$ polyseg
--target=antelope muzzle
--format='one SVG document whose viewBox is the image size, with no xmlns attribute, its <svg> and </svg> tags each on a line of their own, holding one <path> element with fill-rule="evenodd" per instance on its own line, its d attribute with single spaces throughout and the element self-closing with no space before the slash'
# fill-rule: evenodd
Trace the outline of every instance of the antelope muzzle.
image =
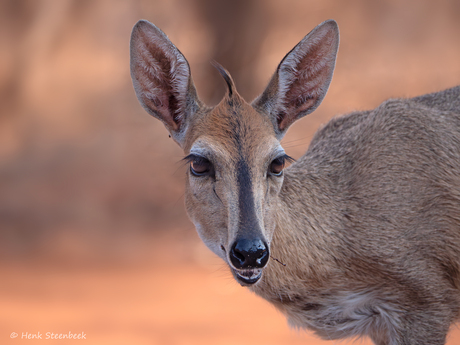
<svg viewBox="0 0 460 345">
<path fill-rule="evenodd" d="M 242 238 L 238 238 L 232 245 L 229 253 L 229 257 L 231 264 L 233 273 L 238 282 L 243 285 L 251 285 L 257 282 L 261 278 L 263 269 L 267 264 L 269 257 L 269 245 L 259 238 L 250 239 Z"/>
</svg>

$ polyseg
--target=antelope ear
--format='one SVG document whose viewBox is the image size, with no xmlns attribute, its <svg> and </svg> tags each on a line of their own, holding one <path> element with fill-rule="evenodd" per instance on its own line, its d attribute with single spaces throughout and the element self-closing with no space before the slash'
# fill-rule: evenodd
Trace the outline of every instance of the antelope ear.
<svg viewBox="0 0 460 345">
<path fill-rule="evenodd" d="M 191 78 L 189 65 L 186 59 L 161 30 L 147 21 L 141 19 L 133 28 L 130 45 L 130 67 L 133 84 L 138 100 L 147 112 L 162 121 L 175 141 L 182 147 L 184 140 L 184 136 L 189 120 L 198 110 L 201 105 Z"/>
<path fill-rule="evenodd" d="M 294 47 L 282 60 L 264 92 L 252 102 L 253 107 L 269 116 L 279 139 L 283 137 L 288 127 L 296 120 L 314 111 L 319 105 L 327 92 L 333 73 L 339 42 L 339 32 L 337 24 L 334 20 L 328 20 L 317 26 Z"/>
</svg>

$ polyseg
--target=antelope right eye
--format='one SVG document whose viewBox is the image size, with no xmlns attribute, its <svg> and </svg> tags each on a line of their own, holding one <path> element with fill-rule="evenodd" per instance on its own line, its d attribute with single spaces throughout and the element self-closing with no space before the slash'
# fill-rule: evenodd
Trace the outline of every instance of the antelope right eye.
<svg viewBox="0 0 460 345">
<path fill-rule="evenodd" d="M 195 176 L 205 176 L 210 174 L 212 169 L 212 165 L 209 160 L 205 159 L 206 158 L 195 156 L 197 157 L 193 157 L 190 161 L 190 169 L 191 173 Z"/>
<path fill-rule="evenodd" d="M 270 167 L 269 169 L 271 174 L 275 176 L 281 176 L 284 168 L 285 166 L 285 160 L 286 160 L 284 156 L 282 156 L 280 157 L 275 159 L 271 162 Z"/>
</svg>

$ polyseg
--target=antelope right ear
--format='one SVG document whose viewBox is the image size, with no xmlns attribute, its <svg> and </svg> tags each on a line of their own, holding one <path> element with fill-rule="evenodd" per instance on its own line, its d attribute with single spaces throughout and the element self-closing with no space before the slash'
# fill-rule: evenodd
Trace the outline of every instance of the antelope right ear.
<svg viewBox="0 0 460 345">
<path fill-rule="evenodd" d="M 278 139 L 282 138 L 291 124 L 298 119 L 314 111 L 319 105 L 325 96 L 331 80 L 335 64 L 339 41 L 339 33 L 337 23 L 333 20 L 328 20 L 317 26 L 306 36 L 283 58 L 265 91 L 251 103 L 254 108 L 269 116 L 273 124 Z"/>
<path fill-rule="evenodd" d="M 162 121 L 175 141 L 182 147 L 185 133 L 190 118 L 197 112 L 201 105 L 191 78 L 189 65 L 186 59 L 161 30 L 147 21 L 143 20 L 137 22 L 132 31 L 130 46 L 130 67 L 133 84 L 138 100 L 147 112 Z"/>
</svg>

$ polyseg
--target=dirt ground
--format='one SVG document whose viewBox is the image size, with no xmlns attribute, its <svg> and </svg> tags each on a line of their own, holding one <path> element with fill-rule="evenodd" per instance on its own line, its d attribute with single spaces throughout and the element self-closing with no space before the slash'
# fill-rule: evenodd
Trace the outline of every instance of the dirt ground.
<svg viewBox="0 0 460 345">
<path fill-rule="evenodd" d="M 172 239 L 162 238 L 160 242 L 150 244 L 153 253 L 135 261 L 120 263 L 81 263 L 69 261 L 56 262 L 51 256 L 46 261 L 22 264 L 17 262 L 0 266 L 2 281 L 0 285 L 0 344 L 30 344 L 37 343 L 119 345 L 131 344 L 142 345 L 251 345 L 256 344 L 275 345 L 372 344 L 368 339 L 337 341 L 322 341 L 310 332 L 290 330 L 283 315 L 268 303 L 237 284 L 217 257 L 213 256 L 197 239 L 181 243 Z M 85 340 L 46 340 L 48 333 L 85 335 Z M 460 345 L 460 330 L 454 329 L 449 336 L 448 345 Z M 27 335 L 37 335 L 41 333 L 43 340 L 26 340 Z M 13 333 L 18 334 L 17 338 L 10 338 Z"/>
</svg>

